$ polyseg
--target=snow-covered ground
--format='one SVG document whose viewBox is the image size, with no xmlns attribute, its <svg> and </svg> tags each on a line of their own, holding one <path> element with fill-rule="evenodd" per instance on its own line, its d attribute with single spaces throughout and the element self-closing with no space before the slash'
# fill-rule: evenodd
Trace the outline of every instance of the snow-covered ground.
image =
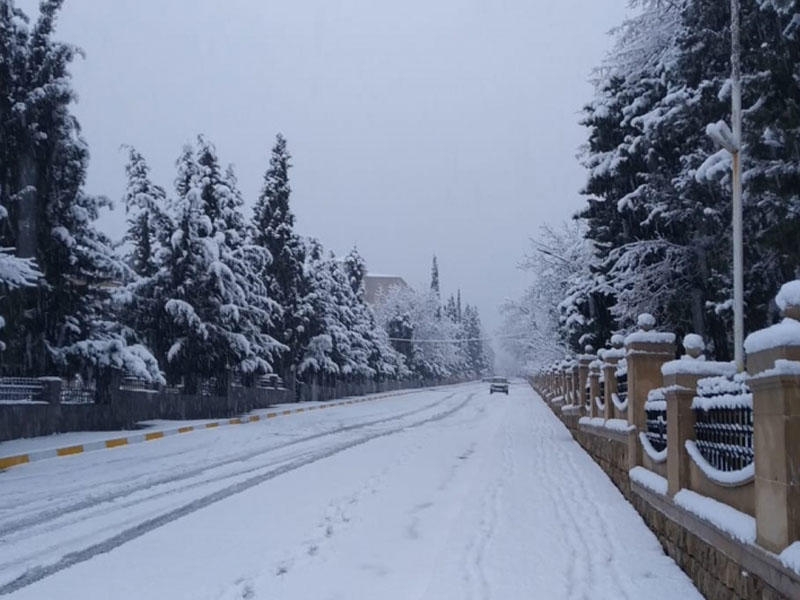
<svg viewBox="0 0 800 600">
<path fill-rule="evenodd" d="M 509 395 L 489 395 L 484 384 L 432 389 L 393 398 L 235 427 L 201 431 L 143 444 L 34 463 L 0 473 L 0 592 L 21 599 L 282 599 L 418 599 L 437 600 L 563 598 L 700 598 L 688 579 L 664 553 L 641 519 L 530 388 L 521 383 L 512 385 Z"/>
</svg>

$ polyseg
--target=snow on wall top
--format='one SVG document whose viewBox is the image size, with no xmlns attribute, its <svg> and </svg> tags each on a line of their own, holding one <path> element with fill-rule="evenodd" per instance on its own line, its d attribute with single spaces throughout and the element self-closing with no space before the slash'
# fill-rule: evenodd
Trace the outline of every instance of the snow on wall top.
<svg viewBox="0 0 800 600">
<path fill-rule="evenodd" d="M 661 368 L 662 375 L 666 376 L 671 375 L 684 374 L 714 376 L 715 375 L 733 375 L 736 371 L 736 365 L 732 362 L 726 362 L 708 361 L 703 358 L 695 358 L 685 355 L 678 359 L 664 363 Z"/>
<path fill-rule="evenodd" d="M 786 375 L 791 376 L 800 376 L 800 362 L 783 359 L 776 360 L 773 368 L 764 371 L 758 374 L 756 377 L 765 377 Z"/>
<path fill-rule="evenodd" d="M 662 332 L 639 330 L 628 335 L 625 339 L 625 344 L 626 346 L 632 343 L 675 343 L 675 337 L 674 333 L 668 332 Z"/>
<path fill-rule="evenodd" d="M 781 346 L 800 346 L 800 322 L 790 318 L 786 318 L 779 323 L 753 333 L 747 336 L 744 343 L 744 348 L 746 353 L 750 354 Z"/>
<path fill-rule="evenodd" d="M 613 349 L 608 349 L 604 351 L 602 357 L 604 360 L 611 359 L 619 359 L 624 358 L 625 354 L 625 350 L 621 348 L 611 348 Z"/>
</svg>

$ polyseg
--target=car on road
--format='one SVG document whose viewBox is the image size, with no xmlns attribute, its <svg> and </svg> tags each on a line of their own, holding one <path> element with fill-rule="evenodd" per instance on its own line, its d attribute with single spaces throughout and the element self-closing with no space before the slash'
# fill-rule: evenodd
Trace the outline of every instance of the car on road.
<svg viewBox="0 0 800 600">
<path fill-rule="evenodd" d="M 492 377 L 490 380 L 490 394 L 497 392 L 504 392 L 507 396 L 509 387 L 509 383 L 507 379 L 503 377 Z"/>
</svg>

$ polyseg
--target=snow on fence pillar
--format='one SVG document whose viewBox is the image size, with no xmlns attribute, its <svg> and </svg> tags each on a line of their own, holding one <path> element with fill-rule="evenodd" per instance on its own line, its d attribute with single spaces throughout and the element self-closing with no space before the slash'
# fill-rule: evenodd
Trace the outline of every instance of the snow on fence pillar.
<svg viewBox="0 0 800 600">
<path fill-rule="evenodd" d="M 750 388 L 753 394 L 754 451 L 755 473 L 755 510 L 758 544 L 771 552 L 780 552 L 787 546 L 800 539 L 800 280 L 783 285 L 776 299 L 784 317 L 783 322 L 752 334 L 745 339 Z"/>
<path fill-rule="evenodd" d="M 628 372 L 627 417 L 628 423 L 633 426 L 635 435 L 630 436 L 629 445 L 629 469 L 642 464 L 640 444 L 638 438 L 638 432 L 645 432 L 647 428 L 645 406 L 649 392 L 662 386 L 661 365 L 675 357 L 675 334 L 652 331 L 656 320 L 650 315 L 645 313 L 639 316 L 637 322 L 640 329 L 625 338 L 625 347 Z"/>
<path fill-rule="evenodd" d="M 689 334 L 684 337 L 683 344 L 687 354 L 679 359 L 667 362 L 662 365 L 663 385 L 665 391 L 667 418 L 667 467 L 668 495 L 673 496 L 682 489 L 690 489 L 690 458 L 685 448 L 686 441 L 695 439 L 695 413 L 691 406 L 696 393 L 698 380 L 707 377 L 733 374 L 736 366 L 732 363 L 706 361 L 702 355 L 704 344 L 701 337 L 696 334 Z"/>
<path fill-rule="evenodd" d="M 616 374 L 618 363 L 625 356 L 624 339 L 621 335 L 614 335 L 611 339 L 612 348 L 604 351 L 602 355 L 603 361 L 603 373 L 605 384 L 604 396 L 603 400 L 604 404 L 604 414 L 602 415 L 606 420 L 614 418 L 614 403 L 613 399 L 618 390 Z"/>
</svg>

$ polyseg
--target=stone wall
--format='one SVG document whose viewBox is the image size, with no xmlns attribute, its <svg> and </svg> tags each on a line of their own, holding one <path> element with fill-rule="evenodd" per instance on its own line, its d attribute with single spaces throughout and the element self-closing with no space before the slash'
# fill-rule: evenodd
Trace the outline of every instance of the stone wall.
<svg viewBox="0 0 800 600">
<path fill-rule="evenodd" d="M 232 388 L 231 394 L 224 396 L 183 395 L 163 392 L 118 390 L 108 404 L 54 404 L 40 403 L 18 404 L 0 404 L 0 441 L 74 431 L 130 430 L 136 428 L 138 422 L 159 419 L 183 420 L 190 419 L 208 419 L 230 417 L 275 404 L 292 400 L 289 390 L 256 388 Z"/>
<path fill-rule="evenodd" d="M 120 389 L 112 392 L 111 402 L 103 404 L 27 403 L 13 404 L 0 404 L 0 441 L 75 431 L 107 431 L 136 429 L 139 422 L 158 419 L 175 420 L 216 419 L 236 416 L 275 404 L 296 401 L 322 401 L 388 391 L 462 383 L 463 379 L 339 383 L 335 386 L 303 385 L 297 392 L 293 390 L 234 386 L 226 396 L 187 395 L 163 392 Z"/>
<path fill-rule="evenodd" d="M 800 579 L 781 565 L 775 557 L 754 545 L 740 543 L 701 519 L 673 504 L 669 498 L 655 494 L 631 481 L 628 474 L 628 434 L 581 425 L 577 425 L 577 417 L 570 416 L 561 418 L 576 440 L 603 470 L 635 508 L 658 539 L 665 553 L 671 557 L 692 580 L 704 597 L 711 599 L 760 599 L 767 600 L 800 598 Z M 561 417 L 557 408 L 554 413 Z"/>
</svg>

